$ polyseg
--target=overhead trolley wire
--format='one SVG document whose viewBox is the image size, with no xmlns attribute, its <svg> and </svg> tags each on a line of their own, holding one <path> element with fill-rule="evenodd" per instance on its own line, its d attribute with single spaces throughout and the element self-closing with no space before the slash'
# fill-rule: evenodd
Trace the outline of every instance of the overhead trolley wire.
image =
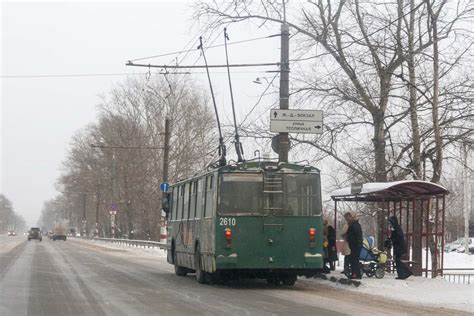
<svg viewBox="0 0 474 316">
<path fill-rule="evenodd" d="M 149 59 L 168 56 L 184 53 L 188 53 L 196 51 L 196 49 L 187 49 L 189 50 L 185 50 L 167 53 L 155 55 L 139 58 L 129 60 L 129 62 L 131 62 Z M 264 36 L 255 38 L 228 43 L 227 45 L 232 45 L 237 44 L 254 41 L 264 39 L 280 36 L 282 34 L 274 34 L 272 35 Z M 206 50 L 210 48 L 216 48 L 225 46 L 225 44 L 217 44 L 219 45 L 214 45 L 206 47 Z"/>
</svg>

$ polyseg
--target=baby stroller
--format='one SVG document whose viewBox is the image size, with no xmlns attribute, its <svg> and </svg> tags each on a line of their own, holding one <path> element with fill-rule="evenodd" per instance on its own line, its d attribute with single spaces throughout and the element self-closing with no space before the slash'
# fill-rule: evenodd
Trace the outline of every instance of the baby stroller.
<svg viewBox="0 0 474 316">
<path fill-rule="evenodd" d="M 373 277 L 375 274 L 375 277 L 380 279 L 384 277 L 385 274 L 384 267 L 383 267 L 387 260 L 387 252 L 378 250 L 375 246 L 375 239 L 373 236 L 369 236 L 363 239 L 363 246 L 360 253 L 359 260 L 361 268 L 361 273 L 365 273 L 369 277 Z"/>
</svg>

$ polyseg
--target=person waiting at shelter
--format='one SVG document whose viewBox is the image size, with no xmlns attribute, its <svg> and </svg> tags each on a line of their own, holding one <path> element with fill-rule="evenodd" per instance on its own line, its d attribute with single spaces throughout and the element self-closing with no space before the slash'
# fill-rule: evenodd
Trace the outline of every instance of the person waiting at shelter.
<svg viewBox="0 0 474 316">
<path fill-rule="evenodd" d="M 348 225 L 349 224 L 345 223 L 342 229 L 342 233 L 341 235 L 343 239 L 343 242 L 341 248 L 341 253 L 344 257 L 343 264 L 344 267 L 342 272 L 340 273 L 348 275 L 349 271 L 350 250 L 347 240 L 347 235 Z"/>
<path fill-rule="evenodd" d="M 390 240 L 393 247 L 393 252 L 397 273 L 397 279 L 402 279 L 400 280 L 406 279 L 412 275 L 412 273 L 405 265 L 401 260 L 401 258 L 406 252 L 406 248 L 404 234 L 402 229 L 398 222 L 397 216 L 391 216 L 389 219 L 389 224 L 391 232 Z"/>
<path fill-rule="evenodd" d="M 349 259 L 351 274 L 346 276 L 351 279 L 361 279 L 361 273 L 359 261 L 360 252 L 362 247 L 363 238 L 362 229 L 357 219 L 350 211 L 344 214 L 345 221 L 346 220 L 348 225 L 348 229 L 346 235 L 346 239 L 349 245 L 350 251 Z"/>
<path fill-rule="evenodd" d="M 327 254 L 327 262 L 329 266 L 330 270 L 334 271 L 335 269 L 335 261 L 337 261 L 336 238 L 336 233 L 334 228 L 330 225 L 328 220 L 326 218 L 324 221 L 324 236 L 326 237 L 327 243 L 327 248 L 326 246 Z"/>
<path fill-rule="evenodd" d="M 330 273 L 330 269 L 328 251 L 328 247 L 327 230 L 327 226 L 325 222 L 324 221 L 323 228 L 323 273 L 328 274 Z"/>
</svg>

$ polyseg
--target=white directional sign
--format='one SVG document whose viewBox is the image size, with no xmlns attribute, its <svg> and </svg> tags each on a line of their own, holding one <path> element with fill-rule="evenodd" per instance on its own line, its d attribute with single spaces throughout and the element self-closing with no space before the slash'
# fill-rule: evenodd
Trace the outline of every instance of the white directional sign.
<svg viewBox="0 0 474 316">
<path fill-rule="evenodd" d="M 318 110 L 290 110 L 272 109 L 270 112 L 271 121 L 270 122 L 270 128 L 271 132 L 303 133 L 322 133 L 323 121 L 323 112 Z"/>
</svg>

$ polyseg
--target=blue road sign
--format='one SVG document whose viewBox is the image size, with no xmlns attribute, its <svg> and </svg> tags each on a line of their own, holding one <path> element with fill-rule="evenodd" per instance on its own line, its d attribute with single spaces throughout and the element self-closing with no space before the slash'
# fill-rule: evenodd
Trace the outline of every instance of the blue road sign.
<svg viewBox="0 0 474 316">
<path fill-rule="evenodd" d="M 169 188 L 170 185 L 168 184 L 170 183 L 164 182 L 160 184 L 160 190 L 163 192 L 167 192 Z"/>
</svg>

